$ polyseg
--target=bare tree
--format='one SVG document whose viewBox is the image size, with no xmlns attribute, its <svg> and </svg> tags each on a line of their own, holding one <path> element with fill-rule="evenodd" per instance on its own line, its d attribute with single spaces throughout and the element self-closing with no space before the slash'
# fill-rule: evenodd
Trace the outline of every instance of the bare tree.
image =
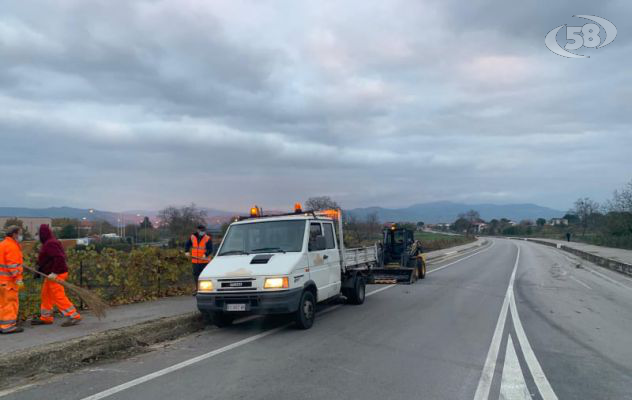
<svg viewBox="0 0 632 400">
<path fill-rule="evenodd" d="M 609 201 L 606 207 L 608 211 L 619 212 L 632 212 L 632 180 L 621 190 L 616 190 L 613 194 L 613 200 Z"/>
<path fill-rule="evenodd" d="M 587 197 L 577 199 L 574 205 L 573 213 L 578 216 L 583 230 L 582 235 L 583 237 L 587 229 L 591 224 L 591 222 L 594 218 L 599 212 L 600 207 L 598 203 Z"/>
<path fill-rule="evenodd" d="M 191 204 L 191 205 L 179 208 L 172 206 L 170 206 L 160 211 L 158 216 L 162 223 L 177 240 L 184 240 L 190 233 L 194 231 L 197 225 L 206 224 L 207 215 L 206 210 L 198 209 L 195 204 Z"/>
<path fill-rule="evenodd" d="M 319 211 L 317 210 L 335 209 L 340 208 L 337 202 L 332 199 L 328 196 L 319 196 L 315 197 L 310 197 L 305 203 L 307 210 Z"/>
</svg>

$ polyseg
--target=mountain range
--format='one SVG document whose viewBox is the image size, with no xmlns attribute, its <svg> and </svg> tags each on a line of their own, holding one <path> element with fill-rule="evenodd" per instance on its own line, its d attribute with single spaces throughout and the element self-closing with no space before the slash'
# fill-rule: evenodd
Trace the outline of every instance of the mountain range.
<svg viewBox="0 0 632 400">
<path fill-rule="evenodd" d="M 548 219 L 563 216 L 566 212 L 529 203 L 521 204 L 471 204 L 442 201 L 418 204 L 403 208 L 389 208 L 377 207 L 357 208 L 346 211 L 360 219 L 366 218 L 369 214 L 376 213 L 381 222 L 400 221 L 409 221 L 413 222 L 422 221 L 426 223 L 452 222 L 461 214 L 473 209 L 479 212 L 482 219 L 487 220 L 505 218 L 517 221 L 525 219 L 534 220 L 538 218 Z M 97 210 L 84 209 L 68 207 L 52 207 L 39 209 L 18 207 L 0 207 L 0 216 L 39 217 L 64 218 L 85 218 L 89 220 L 105 220 L 115 225 L 121 216 L 127 223 L 140 222 L 145 215 L 154 220 L 158 213 L 157 211 L 137 210 L 130 210 L 122 212 L 116 212 Z M 202 208 L 207 211 L 209 224 L 218 225 L 240 213 L 209 208 Z"/>
<path fill-rule="evenodd" d="M 525 219 L 534 220 L 541 218 L 549 219 L 563 216 L 566 212 L 529 203 L 521 204 L 491 204 L 487 203 L 477 204 L 456 203 L 447 201 L 417 204 L 407 207 L 394 209 L 378 207 L 358 208 L 347 211 L 359 219 L 365 219 L 369 214 L 376 213 L 379 220 L 383 222 L 394 221 L 421 221 L 428 223 L 454 222 L 460 214 L 472 210 L 478 211 L 482 219 L 488 221 L 492 219 L 506 218 L 511 220 L 520 221 Z"/>
</svg>

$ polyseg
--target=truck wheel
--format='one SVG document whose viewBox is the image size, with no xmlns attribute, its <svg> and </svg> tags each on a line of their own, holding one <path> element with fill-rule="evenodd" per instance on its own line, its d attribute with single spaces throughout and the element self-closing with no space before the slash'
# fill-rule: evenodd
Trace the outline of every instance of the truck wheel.
<svg viewBox="0 0 632 400">
<path fill-rule="evenodd" d="M 348 292 L 349 296 L 347 296 L 350 304 L 359 305 L 363 304 L 365 300 L 366 294 L 366 284 L 364 278 L 358 277 L 356 280 L 355 286 Z"/>
<path fill-rule="evenodd" d="M 233 316 L 220 312 L 216 312 L 212 314 L 212 320 L 213 324 L 219 328 L 225 327 L 231 325 L 235 318 Z"/>
<path fill-rule="evenodd" d="M 301 296 L 298 310 L 296 311 L 295 318 L 296 327 L 305 330 L 311 328 L 314 322 L 315 317 L 315 313 L 316 303 L 315 298 L 312 292 L 306 289 Z"/>
<path fill-rule="evenodd" d="M 419 279 L 424 279 L 426 275 L 426 265 L 424 261 L 420 259 L 419 258 L 418 265 L 418 271 L 419 271 L 418 275 Z"/>
</svg>

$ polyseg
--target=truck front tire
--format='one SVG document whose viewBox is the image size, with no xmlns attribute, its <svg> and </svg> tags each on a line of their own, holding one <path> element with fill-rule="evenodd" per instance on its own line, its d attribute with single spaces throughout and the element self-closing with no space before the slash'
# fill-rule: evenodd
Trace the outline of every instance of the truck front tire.
<svg viewBox="0 0 632 400">
<path fill-rule="evenodd" d="M 295 322 L 297 328 L 305 330 L 311 328 L 313 324 L 315 319 L 316 307 L 316 301 L 313 293 L 309 290 L 305 290 L 302 294 L 299 303 L 298 309 L 295 314 Z"/>
</svg>

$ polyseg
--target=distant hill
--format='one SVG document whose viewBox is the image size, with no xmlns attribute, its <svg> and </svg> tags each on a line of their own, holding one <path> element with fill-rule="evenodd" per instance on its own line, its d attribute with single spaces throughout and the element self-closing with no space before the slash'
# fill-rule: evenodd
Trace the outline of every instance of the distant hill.
<svg viewBox="0 0 632 400">
<path fill-rule="evenodd" d="M 563 216 L 566 212 L 528 203 L 524 204 L 473 204 L 457 203 L 446 201 L 417 204 L 404 208 L 393 209 L 378 207 L 358 208 L 347 211 L 356 217 L 363 218 L 372 213 L 377 213 L 378 219 L 383 222 L 392 221 L 421 221 L 428 223 L 453 222 L 459 214 L 473 209 L 479 212 L 482 219 L 487 220 L 505 218 L 518 221 L 526 219 L 535 220 L 539 218 L 549 219 Z"/>
<path fill-rule="evenodd" d="M 143 216 L 147 216 L 153 220 L 157 215 L 158 211 L 137 210 L 133 210 L 121 212 L 116 212 L 96 210 L 92 213 L 88 209 L 84 209 L 68 207 L 53 207 L 37 209 L 33 208 L 13 207 L 0 207 L 0 216 L 31 217 L 70 218 L 85 218 L 88 220 L 105 220 L 115 225 L 122 214 L 126 223 L 140 222 Z M 219 218 L 221 223 L 227 217 L 235 215 L 236 213 L 208 208 L 203 208 L 207 213 L 210 223 L 216 223 Z M 137 217 L 138 213 L 142 217 Z"/>
</svg>

